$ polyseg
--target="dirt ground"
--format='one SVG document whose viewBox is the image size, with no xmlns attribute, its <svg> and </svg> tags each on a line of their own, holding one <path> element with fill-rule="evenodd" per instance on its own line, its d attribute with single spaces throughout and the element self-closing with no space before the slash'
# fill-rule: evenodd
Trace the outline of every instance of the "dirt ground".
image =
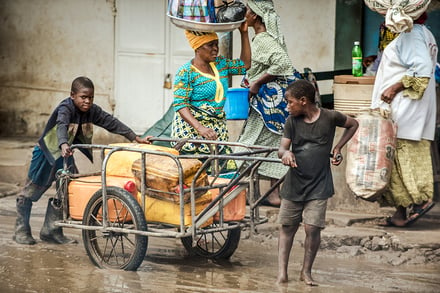
<svg viewBox="0 0 440 293">
<path fill-rule="evenodd" d="M 238 248 L 229 261 L 221 262 L 190 256 L 178 239 L 150 237 L 146 258 L 136 272 L 130 272 L 99 269 L 90 262 L 82 244 L 81 231 L 77 229 L 64 229 L 67 235 L 78 240 L 78 244 L 60 246 L 43 242 L 38 239 L 38 234 L 43 222 L 48 194 L 35 204 L 32 212 L 31 223 L 37 244 L 33 246 L 18 245 L 12 240 L 13 228 L 15 221 L 15 196 L 10 191 L 8 196 L 0 198 L 0 275 L 1 292 L 360 292 L 440 292 L 440 241 L 429 240 L 435 235 L 440 235 L 440 226 L 437 220 L 424 219 L 409 231 L 378 228 L 375 224 L 376 219 L 351 219 L 347 225 L 347 214 L 329 213 L 327 227 L 323 230 L 321 248 L 314 264 L 313 275 L 319 286 L 310 288 L 298 280 L 302 262 L 304 234 L 301 227 L 295 240 L 289 267 L 289 282 L 281 286 L 275 284 L 277 272 L 277 246 L 278 226 L 275 222 L 277 208 L 263 208 L 262 213 L 269 217 L 269 222 L 257 227 L 256 234 L 247 229 L 243 230 Z"/>
</svg>

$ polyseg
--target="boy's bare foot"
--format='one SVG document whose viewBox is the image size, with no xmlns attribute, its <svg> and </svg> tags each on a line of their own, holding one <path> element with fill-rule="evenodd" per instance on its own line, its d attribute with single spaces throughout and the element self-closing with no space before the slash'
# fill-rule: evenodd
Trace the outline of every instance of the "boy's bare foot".
<svg viewBox="0 0 440 293">
<path fill-rule="evenodd" d="M 312 275 L 308 275 L 304 273 L 301 273 L 300 276 L 300 281 L 304 281 L 305 284 L 309 286 L 318 286 L 318 283 L 315 282 L 311 276 Z"/>
<path fill-rule="evenodd" d="M 270 205 L 275 207 L 279 207 L 281 203 L 281 198 L 280 200 L 279 192 L 275 191 L 273 192 L 267 197 L 266 202 Z"/>
<path fill-rule="evenodd" d="M 278 276 L 276 283 L 279 284 L 286 283 L 288 282 L 288 278 L 287 275 L 285 276 Z"/>
<path fill-rule="evenodd" d="M 279 194 L 280 192 L 280 188 L 279 186 L 273 190 L 268 196 L 266 200 L 266 202 L 270 205 L 275 207 L 279 207 L 281 203 L 281 199 Z M 277 179 L 273 179 L 273 177 L 270 181 L 271 186 L 274 186 L 277 181 Z"/>
</svg>

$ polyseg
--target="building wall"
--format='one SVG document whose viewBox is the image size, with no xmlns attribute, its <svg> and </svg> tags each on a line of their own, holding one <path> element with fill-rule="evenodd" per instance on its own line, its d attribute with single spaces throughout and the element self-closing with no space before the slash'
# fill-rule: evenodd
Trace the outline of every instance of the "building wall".
<svg viewBox="0 0 440 293">
<path fill-rule="evenodd" d="M 0 70 L 0 136 L 39 136 L 51 112 L 61 99 L 69 96 L 71 83 L 74 78 L 83 75 L 91 78 L 95 85 L 95 102 L 108 111 L 113 111 L 113 46 L 114 40 L 112 2 L 103 0 L 78 0 L 74 1 L 60 0 L 2 0 L 0 4 Z"/>
<path fill-rule="evenodd" d="M 335 19 L 336 0 L 313 0 L 313 3 L 308 1 L 288 0 L 274 0 L 275 8 L 280 17 L 281 29 L 284 35 L 289 55 L 292 60 L 294 66 L 299 72 L 303 72 L 306 67 L 311 68 L 313 72 L 328 71 L 332 71 L 334 67 Z M 331 93 L 332 89 L 332 84 L 328 82 L 320 82 L 319 85 L 321 93 Z M 234 31 L 234 44 L 240 44 L 239 33 Z M 239 46 L 234 46 L 234 56 L 239 56 Z M 236 77 L 232 86 L 236 86 L 240 85 Z M 253 34 L 252 28 L 249 28 L 251 38 Z"/>
<path fill-rule="evenodd" d="M 0 5 L 0 75 L 0 136 L 38 136 L 43 129 L 49 115 L 59 101 L 69 95 L 71 82 L 75 77 L 83 75 L 90 77 L 95 82 L 95 102 L 111 113 L 123 102 L 114 96 L 114 10 L 115 4 L 113 0 L 1 0 Z M 290 0 L 275 0 L 276 8 L 280 15 L 282 27 L 290 55 L 296 68 L 301 72 L 305 66 L 317 71 L 332 70 L 334 50 L 334 20 L 335 0 L 314 0 L 312 6 L 308 1 Z M 95 139 L 107 138 L 108 134 L 100 129 L 95 129 Z M 133 106 L 133 115 L 140 110 Z M 234 38 L 238 37 L 238 32 L 234 32 Z"/>
</svg>

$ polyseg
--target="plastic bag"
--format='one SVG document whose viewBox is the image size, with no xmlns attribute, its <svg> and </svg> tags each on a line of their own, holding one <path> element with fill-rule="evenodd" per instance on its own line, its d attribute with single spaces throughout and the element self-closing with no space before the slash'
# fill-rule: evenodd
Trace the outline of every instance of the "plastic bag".
<svg viewBox="0 0 440 293">
<path fill-rule="evenodd" d="M 393 165 L 397 138 L 396 140 L 397 127 L 391 119 L 387 119 L 377 112 L 363 112 L 355 118 L 359 121 L 359 128 L 347 144 L 346 179 L 349 189 L 353 192 L 355 196 L 368 201 L 376 201 L 377 199 L 388 186 Z"/>
<path fill-rule="evenodd" d="M 236 22 L 243 20 L 245 16 L 246 12 L 246 6 L 241 2 L 236 0 L 232 2 L 223 1 L 223 5 L 219 7 L 216 13 L 217 22 L 221 23 Z"/>
</svg>

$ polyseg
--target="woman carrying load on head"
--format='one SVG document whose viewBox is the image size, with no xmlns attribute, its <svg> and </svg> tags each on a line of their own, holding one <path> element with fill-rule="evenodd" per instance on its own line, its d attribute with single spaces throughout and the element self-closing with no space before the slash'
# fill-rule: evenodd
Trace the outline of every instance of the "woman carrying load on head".
<svg viewBox="0 0 440 293">
<path fill-rule="evenodd" d="M 243 75 L 250 66 L 251 53 L 246 22 L 240 26 L 241 44 L 241 52 L 240 59 L 229 59 L 218 55 L 219 50 L 217 33 L 209 33 L 189 31 L 184 32 L 195 53 L 194 58 L 180 67 L 176 74 L 174 84 L 174 99 L 173 106 L 176 113 L 172 125 L 172 138 L 183 138 L 228 141 L 228 133 L 224 108 L 228 84 L 228 75 Z M 186 143 L 181 149 L 183 153 L 206 154 L 210 153 L 209 147 L 205 144 Z M 230 153 L 230 149 L 225 147 L 220 151 L 224 153 Z M 235 164 L 230 160 L 232 166 L 227 166 L 231 169 L 235 169 Z"/>
<path fill-rule="evenodd" d="M 249 116 L 238 142 L 248 145 L 262 145 L 275 148 L 279 147 L 286 119 L 288 115 L 284 93 L 288 85 L 300 77 L 299 73 L 295 70 L 289 57 L 283 35 L 280 30 L 280 24 L 279 17 L 275 10 L 272 0 L 249 0 L 246 16 L 247 25 L 254 28 L 255 36 L 251 42 L 252 58 L 251 67 L 247 73 L 251 99 Z M 280 164 L 263 162 L 258 170 L 259 175 L 270 178 L 272 185 L 287 173 L 288 168 Z M 276 206 L 280 205 L 279 187 L 266 199 L 266 204 Z M 276 152 L 270 156 L 277 159 Z"/>
<path fill-rule="evenodd" d="M 389 218 L 381 225 L 405 227 L 413 223 L 433 207 L 433 174 L 430 147 L 431 143 L 434 139 L 436 118 L 436 98 L 434 73 L 437 57 L 437 44 L 432 34 L 423 24 L 427 17 L 426 10 L 430 1 L 426 0 L 422 2 L 418 0 L 402 1 L 379 1 L 365 0 L 366 4 L 373 10 L 386 15 L 386 26 L 399 35 L 385 48 L 376 76 L 372 97 L 372 109 L 380 108 L 391 109 L 391 115 L 397 126 L 397 145 L 389 188 L 378 201 L 382 206 L 392 206 L 396 208 L 394 215 Z"/>
</svg>

